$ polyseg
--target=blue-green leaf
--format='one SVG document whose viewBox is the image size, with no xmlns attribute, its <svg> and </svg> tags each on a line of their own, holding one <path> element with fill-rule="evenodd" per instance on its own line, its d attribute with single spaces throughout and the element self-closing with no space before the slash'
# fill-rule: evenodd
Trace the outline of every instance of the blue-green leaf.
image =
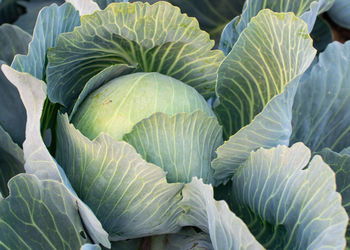
<svg viewBox="0 0 350 250">
<path fill-rule="evenodd" d="M 345 28 L 350 29 L 350 14 L 349 16 L 350 10 L 350 2 L 347 0 L 335 0 L 333 7 L 328 11 L 328 14 L 333 21 L 339 25 Z"/>
<path fill-rule="evenodd" d="M 75 8 L 75 9 L 79 11 L 79 13 L 81 16 L 85 15 L 89 15 L 96 11 L 100 10 L 100 9 L 97 3 L 92 0 L 66 0 L 66 2 L 68 2 L 72 4 Z"/>
<path fill-rule="evenodd" d="M 8 194 L 7 183 L 12 177 L 20 173 L 24 172 L 24 165 L 23 152 L 21 148 L 17 144 L 13 142 L 9 134 L 0 126 L 0 192 L 5 198 Z"/>
<path fill-rule="evenodd" d="M 330 167 L 324 162 L 320 156 L 315 156 L 310 163 L 311 151 L 303 143 L 298 143 L 289 148 L 283 145 L 270 149 L 260 149 L 256 152 L 252 152 L 249 158 L 238 170 L 232 179 L 233 185 L 233 211 L 245 221 L 256 237 L 266 248 L 277 249 L 319 249 L 329 245 L 335 249 L 345 249 L 345 233 L 348 222 L 348 217 L 345 210 L 342 206 L 340 194 L 336 192 L 336 182 L 334 173 Z"/>
<path fill-rule="evenodd" d="M 320 54 L 318 63 L 314 65 L 310 72 L 306 73 L 298 89 L 295 99 L 295 103 L 293 107 L 293 133 L 291 139 L 291 143 L 302 141 L 313 151 L 318 151 L 328 147 L 334 151 L 338 152 L 346 147 L 350 147 L 350 55 L 350 41 L 343 45 L 337 42 L 333 42 L 323 53 Z"/>
<path fill-rule="evenodd" d="M 270 10 L 262 10 L 257 16 L 253 18 L 247 28 L 242 34 L 230 53 L 221 65 L 218 72 L 218 77 L 216 90 L 219 101 L 219 105 L 215 109 L 221 123 L 223 124 L 225 137 L 228 137 L 252 121 L 256 115 L 260 113 L 269 101 L 275 96 L 283 92 L 285 86 L 294 79 L 303 73 L 310 65 L 315 55 L 315 51 L 312 45 L 312 40 L 308 34 L 306 24 L 292 13 L 275 13 Z"/>
<path fill-rule="evenodd" d="M 145 160 L 154 164 L 162 168 L 167 174 L 167 180 L 170 182 L 179 182 L 186 183 L 191 181 L 192 177 L 196 176 L 203 179 L 205 183 L 212 183 L 212 171 L 210 163 L 216 155 L 215 149 L 223 143 L 222 136 L 222 129 L 215 118 L 207 115 L 199 110 L 190 114 L 180 113 L 170 117 L 163 113 L 157 113 L 135 125 L 132 131 L 123 137 L 126 142 L 130 143 Z"/>
<path fill-rule="evenodd" d="M 27 173 L 35 174 L 39 179 L 44 180 L 48 179 L 57 181 L 65 184 L 65 185 L 78 205 L 80 214 L 89 233 L 94 242 L 98 242 L 107 247 L 109 247 L 108 235 L 101 226 L 101 224 L 89 208 L 89 207 L 82 202 L 71 187 L 64 173 L 48 151 L 42 139 L 40 132 L 40 120 L 44 102 L 46 98 L 46 84 L 27 73 L 22 73 L 17 71 L 6 65 L 3 65 L 1 69 L 6 76 L 17 88 L 27 112 L 26 140 L 23 145 L 25 164 L 25 169 Z"/>
<path fill-rule="evenodd" d="M 12 68 L 16 69 L 17 71 L 29 73 L 39 79 L 45 80 L 46 76 L 46 57 L 47 49 L 55 46 L 57 38 L 60 33 L 72 31 L 74 27 L 80 24 L 80 19 L 78 13 L 71 4 L 67 3 L 61 6 L 54 4 L 41 10 L 34 30 L 33 39 L 30 45 L 28 55 L 17 55 L 12 64 Z"/>
<path fill-rule="evenodd" d="M 201 228 L 202 230 L 210 235 L 211 241 L 214 249 L 217 250 L 225 249 L 229 250 L 238 249 L 263 249 L 261 245 L 256 240 L 242 220 L 235 215 L 229 208 L 225 201 L 215 201 L 213 195 L 213 188 L 209 185 L 203 184 L 203 182 L 194 177 L 191 183 L 185 185 L 183 192 L 183 199 L 180 205 L 185 211 L 180 220 L 183 226 L 195 226 Z"/>
<path fill-rule="evenodd" d="M 102 134 L 91 142 L 68 122 L 68 116 L 58 115 L 58 140 L 56 158 L 65 171 L 73 187 L 79 196 L 94 212 L 110 235 L 110 240 L 121 240 L 159 234 L 174 233 L 180 229 L 176 219 L 182 210 L 177 205 L 181 198 L 180 194 L 183 184 L 167 184 L 165 177 L 165 172 L 155 165 L 145 162 L 136 152 L 134 148 L 125 142 L 118 142 L 108 135 Z"/>
<path fill-rule="evenodd" d="M 89 242 L 88 238 L 81 221 L 75 201 L 63 185 L 54 181 L 41 181 L 35 175 L 22 174 L 15 177 L 9 182 L 10 194 L 6 199 L 0 200 L 0 247 L 6 249 L 78 249 L 85 243 Z"/>
</svg>

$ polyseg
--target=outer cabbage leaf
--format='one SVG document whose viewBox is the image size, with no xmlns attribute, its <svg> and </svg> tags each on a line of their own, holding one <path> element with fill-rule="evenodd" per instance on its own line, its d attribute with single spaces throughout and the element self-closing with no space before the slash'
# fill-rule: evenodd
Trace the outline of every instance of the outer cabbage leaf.
<svg viewBox="0 0 350 250">
<path fill-rule="evenodd" d="M 18 174 L 24 172 L 24 165 L 23 152 L 21 148 L 17 144 L 13 142 L 9 134 L 0 126 L 0 192 L 5 198 L 8 194 L 7 184 L 9 179 Z"/>
<path fill-rule="evenodd" d="M 46 57 L 47 49 L 55 46 L 57 38 L 60 33 L 72 31 L 74 27 L 80 24 L 79 15 L 78 13 L 71 4 L 67 3 L 61 6 L 57 6 L 56 4 L 44 8 L 40 11 L 33 35 L 33 39 L 29 47 L 29 51 L 28 55 L 17 55 L 14 60 L 11 66 L 18 71 L 30 73 L 32 75 L 41 80 L 45 80 L 46 76 L 46 67 L 47 59 Z"/>
<path fill-rule="evenodd" d="M 183 192 L 183 199 L 180 204 L 185 212 L 180 219 L 182 226 L 195 226 L 201 228 L 202 230 L 210 235 L 211 241 L 214 249 L 218 250 L 225 249 L 264 249 L 256 240 L 242 220 L 232 213 L 225 201 L 215 201 L 213 195 L 213 190 L 211 186 L 203 184 L 203 182 L 194 177 L 191 183 L 185 185 Z"/>
<path fill-rule="evenodd" d="M 217 90 L 221 103 L 216 109 L 220 120 L 224 122 L 224 132 L 228 136 L 246 123 L 251 122 L 250 124 L 242 128 L 220 147 L 216 150 L 218 156 L 212 163 L 216 185 L 226 181 L 231 178 L 236 169 L 248 158 L 250 152 L 261 147 L 273 147 L 280 144 L 288 145 L 290 136 L 292 132 L 291 122 L 292 118 L 292 107 L 296 90 L 298 86 L 301 75 L 310 64 L 316 52 L 311 45 L 312 41 L 308 35 L 306 25 L 292 14 L 275 14 L 268 10 L 264 10 L 252 20 L 231 52 L 219 68 L 219 74 Z M 269 26 L 276 28 L 277 35 L 260 40 L 253 37 L 262 35 L 260 25 L 267 30 Z M 305 37 L 298 32 L 294 33 L 296 27 L 304 31 Z M 295 41 L 295 46 L 300 45 L 299 49 L 294 48 L 291 39 Z M 282 32 L 281 27 L 285 27 L 290 32 Z M 271 17 L 274 23 L 267 23 Z M 257 53 L 248 52 L 247 48 Z M 291 70 L 285 70 L 286 66 Z M 273 55 L 270 50 L 275 51 Z M 282 21 L 279 17 L 284 17 Z M 242 59 L 237 56 L 241 55 Z"/>
<path fill-rule="evenodd" d="M 180 10 L 165 2 L 160 2 L 153 5 L 138 3 L 118 3 L 110 4 L 105 10 L 96 12 L 89 16 L 82 17 L 82 25 L 70 33 L 63 34 L 59 37 L 56 47 L 50 50 L 48 56 L 48 95 L 53 102 L 59 102 L 67 107 L 71 106 L 88 80 L 102 70 L 114 64 L 126 64 L 130 65 L 139 64 L 143 72 L 158 72 L 175 78 L 193 87 L 205 97 L 213 95 L 216 78 L 217 69 L 224 56 L 221 51 L 210 51 L 214 44 L 207 33 L 200 30 L 197 20 L 180 13 Z"/>
<path fill-rule="evenodd" d="M 313 151 L 317 152 L 326 147 L 338 152 L 344 148 L 350 146 L 350 45 L 350 41 L 343 45 L 337 42 L 333 42 L 323 53 L 320 54 L 318 63 L 303 77 L 296 95 L 293 110 L 293 133 L 291 139 L 291 143 L 302 141 Z"/>
<path fill-rule="evenodd" d="M 211 161 L 216 156 L 215 149 L 223 143 L 222 136 L 222 129 L 214 117 L 210 117 L 201 111 L 197 111 L 190 114 L 180 113 L 170 117 L 163 113 L 157 113 L 147 118 L 136 124 L 131 132 L 123 137 L 123 140 L 131 144 L 142 157 L 148 162 L 155 164 L 163 169 L 167 174 L 167 180 L 170 182 L 181 182 L 186 183 L 191 181 L 194 176 L 204 179 L 204 183 L 212 183 L 212 176 Z"/>
<path fill-rule="evenodd" d="M 256 115 L 261 112 L 268 102 L 275 96 L 283 92 L 285 85 L 303 73 L 309 66 L 314 58 L 315 52 L 312 46 L 312 41 L 307 32 L 307 26 L 303 21 L 297 18 L 291 13 L 275 13 L 269 10 L 262 10 L 251 22 L 242 34 L 232 50 L 221 65 L 218 72 L 218 80 L 216 90 L 220 104 L 216 108 L 219 120 L 224 124 L 224 132 L 227 137 L 251 122 Z"/>
<path fill-rule="evenodd" d="M 283 145 L 270 149 L 260 149 L 256 152 L 252 152 L 249 158 L 238 170 L 233 178 L 233 211 L 245 221 L 256 237 L 266 248 L 281 249 L 318 249 L 328 246 L 337 249 L 345 249 L 345 232 L 348 221 L 348 217 L 345 210 L 341 204 L 341 196 L 336 191 L 336 182 L 334 173 L 330 167 L 324 162 L 320 156 L 316 156 L 309 162 L 312 153 L 303 143 L 298 143 L 289 148 Z"/>
<path fill-rule="evenodd" d="M 72 197 L 63 185 L 54 181 L 41 181 L 35 175 L 22 174 L 15 177 L 9 182 L 10 196 L 3 200 L 0 200 L 0 244 L 1 248 L 10 249 L 77 249 L 85 243 L 89 242 L 81 221 L 75 202 Z"/>
<path fill-rule="evenodd" d="M 24 135 L 26 119 L 26 115 L 24 107 L 21 101 L 17 90 L 6 78 L 0 70 L 0 119 L 0 124 L 11 136 L 16 143 L 21 146 L 24 140 Z M 0 46 L 1 50 L 0 55 L 0 65 L 4 63 L 11 64 L 13 57 L 17 54 L 23 54 L 27 53 L 28 44 L 31 40 L 31 36 L 16 26 L 7 24 L 5 24 L 0 26 Z"/>
<path fill-rule="evenodd" d="M 345 28 L 350 29 L 350 14 L 349 16 L 350 8 L 350 2 L 347 0 L 335 0 L 333 7 L 328 11 L 328 14 L 333 21 L 337 24 Z"/>
<path fill-rule="evenodd" d="M 92 141 L 84 136 L 69 123 L 67 116 L 58 115 L 58 141 L 56 158 L 65 171 L 74 188 L 82 200 L 86 202 L 100 220 L 104 228 L 109 232 L 111 240 L 120 240 L 141 237 L 156 234 L 174 233 L 180 229 L 176 219 L 182 210 L 177 205 L 181 198 L 180 194 L 183 184 L 167 184 L 165 177 L 165 173 L 158 167 L 143 160 L 130 145 L 125 142 L 119 142 L 104 133 Z"/>
<path fill-rule="evenodd" d="M 25 164 L 24 168 L 27 173 L 33 174 L 42 180 L 55 180 L 64 184 L 70 192 L 74 200 L 74 202 L 78 204 L 80 214 L 89 233 L 94 242 L 99 242 L 104 246 L 109 247 L 108 235 L 101 226 L 101 224 L 92 212 L 87 205 L 82 202 L 71 187 L 69 182 L 63 171 L 49 153 L 41 137 L 40 130 L 40 120 L 46 95 L 46 86 L 44 82 L 39 80 L 27 73 L 18 72 L 6 65 L 3 65 L 1 69 L 6 76 L 17 88 L 27 112 L 26 139 L 23 145 Z"/>
<path fill-rule="evenodd" d="M 284 0 L 279 1 L 271 0 L 247 0 L 244 7 L 243 12 L 240 18 L 236 18 L 231 21 L 225 28 L 222 34 L 220 42 L 220 49 L 224 50 L 225 55 L 229 53 L 243 31 L 248 25 L 252 18 L 258 14 L 260 10 L 265 9 L 270 9 L 277 12 L 292 12 L 306 22 L 308 26 L 308 31 L 311 32 L 315 23 L 318 14 L 322 13 L 328 10 L 333 4 L 334 0 L 292 0 L 294 1 Z"/>
<path fill-rule="evenodd" d="M 349 216 L 350 212 L 350 152 L 342 151 L 342 153 L 337 153 L 328 148 L 325 148 L 319 152 L 319 153 L 327 164 L 332 168 L 336 175 L 337 190 L 342 196 L 342 204 Z M 348 225 L 346 235 L 347 243 L 348 247 L 350 244 L 350 225 Z"/>
</svg>

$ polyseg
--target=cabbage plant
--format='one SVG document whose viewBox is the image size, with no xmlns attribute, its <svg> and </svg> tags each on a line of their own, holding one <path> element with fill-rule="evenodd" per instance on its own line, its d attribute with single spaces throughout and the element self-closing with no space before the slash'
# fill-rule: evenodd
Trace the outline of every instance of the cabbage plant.
<svg viewBox="0 0 350 250">
<path fill-rule="evenodd" d="M 331 43 L 317 57 L 310 34 L 318 15 L 330 9 L 335 1 L 281 1 L 278 6 L 271 1 L 246 1 L 241 15 L 226 26 L 221 37 L 220 50 L 214 49 L 215 42 L 201 29 L 197 19 L 189 16 L 168 2 L 84 1 L 71 0 L 60 6 L 54 4 L 41 10 L 32 36 L 15 26 L 0 26 L 0 32 L 12 35 L 0 37 L 2 67 L 0 101 L 0 160 L 1 191 L 0 210 L 0 247 L 6 249 L 299 249 L 345 248 L 348 240 L 348 175 L 350 164 L 350 44 Z"/>
</svg>

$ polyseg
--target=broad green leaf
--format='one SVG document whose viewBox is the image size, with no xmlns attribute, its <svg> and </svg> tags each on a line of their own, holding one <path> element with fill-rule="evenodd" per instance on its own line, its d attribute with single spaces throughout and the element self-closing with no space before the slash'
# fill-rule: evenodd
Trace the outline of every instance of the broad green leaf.
<svg viewBox="0 0 350 250">
<path fill-rule="evenodd" d="M 101 224 L 89 208 L 89 207 L 82 202 L 71 187 L 60 167 L 52 157 L 48 151 L 41 137 L 40 130 L 40 120 L 44 102 L 46 98 L 46 86 L 44 82 L 39 80 L 28 73 L 22 73 L 17 71 L 6 65 L 3 65 L 1 69 L 12 84 L 16 86 L 19 92 L 27 113 L 26 139 L 23 145 L 25 163 L 24 167 L 27 173 L 33 174 L 42 180 L 55 180 L 64 184 L 71 193 L 72 196 L 78 205 L 80 214 L 88 231 L 90 236 L 95 242 L 99 242 L 104 246 L 109 247 L 108 235 L 101 226 Z"/>
<path fill-rule="evenodd" d="M 275 96 L 283 92 L 285 85 L 303 73 L 308 67 L 314 58 L 315 52 L 312 46 L 312 41 L 307 32 L 307 26 L 303 21 L 297 18 L 291 13 L 275 13 L 270 10 L 263 10 L 254 18 L 242 34 L 232 50 L 221 65 L 219 69 L 217 86 L 216 90 L 220 103 L 216 110 L 219 120 L 223 124 L 225 137 L 228 137 L 252 121 L 257 114 L 261 112 L 268 102 Z"/>
<path fill-rule="evenodd" d="M 215 149 L 223 143 L 222 136 L 222 129 L 214 117 L 210 117 L 201 111 L 197 111 L 189 114 L 183 113 L 177 114 L 171 117 L 163 113 L 157 113 L 135 125 L 132 131 L 123 137 L 124 140 L 132 145 L 136 150 L 146 161 L 154 164 L 162 168 L 167 174 L 167 180 L 170 182 L 181 182 L 185 183 L 190 182 L 194 176 L 204 179 L 205 183 L 212 183 L 212 170 L 210 164 L 215 156 Z"/>
<path fill-rule="evenodd" d="M 83 246 L 81 246 L 80 250 L 101 250 L 101 247 L 97 244 L 93 244 L 88 243 L 84 244 Z"/>
<path fill-rule="evenodd" d="M 211 241 L 214 249 L 217 250 L 225 249 L 229 250 L 234 249 L 263 249 L 261 245 L 256 240 L 242 220 L 232 213 L 225 201 L 215 201 L 213 195 L 213 188 L 209 185 L 203 184 L 203 182 L 194 177 L 191 183 L 185 185 L 182 193 L 183 195 L 183 199 L 180 204 L 180 205 L 185 211 L 180 220 L 183 226 L 195 226 L 201 228 L 202 230 L 210 235 Z"/>
<path fill-rule="evenodd" d="M 180 230 L 176 220 L 181 210 L 177 205 L 181 198 L 180 194 L 183 184 L 167 184 L 165 176 L 165 172 L 155 165 L 145 162 L 127 142 L 119 142 L 103 133 L 92 142 L 84 136 L 69 123 L 67 116 L 58 115 L 58 141 L 56 158 L 65 171 L 73 187 L 79 196 L 93 211 L 109 234 L 111 240 L 119 240 L 142 237 L 154 234 L 160 234 L 173 233 Z"/>
<path fill-rule="evenodd" d="M 213 248 L 209 235 L 202 232 L 197 232 L 192 228 L 184 228 L 179 232 L 175 234 L 162 235 L 158 236 L 153 236 L 150 240 L 150 250 L 182 250 L 186 249 L 201 250 L 213 250 Z"/>
<path fill-rule="evenodd" d="M 64 4 L 64 0 L 31 0 L 29 1 L 21 1 L 20 4 L 24 6 L 26 9 L 26 13 L 20 16 L 16 22 L 14 24 L 18 26 L 30 34 L 33 34 L 33 32 L 37 19 L 39 13 L 41 9 L 54 3 L 58 5 Z"/>
<path fill-rule="evenodd" d="M 0 26 L 0 60 L 3 60 L 6 64 L 10 65 L 11 64 L 13 59 L 16 54 L 26 54 L 28 50 L 28 45 L 32 38 L 28 33 L 24 31 L 20 28 L 14 25 L 6 24 L 4 24 Z"/>
<path fill-rule="evenodd" d="M 256 152 L 252 152 L 249 158 L 238 170 L 233 179 L 233 211 L 245 221 L 259 242 L 267 248 L 276 249 L 320 249 L 326 246 L 330 246 L 335 249 L 345 249 L 345 233 L 348 222 L 348 217 L 345 210 L 341 204 L 341 196 L 336 191 L 336 182 L 334 173 L 330 167 L 324 162 L 320 156 L 315 156 L 310 163 L 311 151 L 303 143 L 296 143 L 292 147 L 280 146 L 270 149 L 260 149 Z"/>
<path fill-rule="evenodd" d="M 329 44 L 333 42 L 333 36 L 331 28 L 329 24 L 323 18 L 319 17 L 316 20 L 314 27 L 310 35 L 313 41 L 313 45 L 315 49 L 319 52 L 320 52 L 324 51 Z"/>
<path fill-rule="evenodd" d="M 114 3 L 124 2 L 128 2 L 128 0 L 94 0 L 98 5 L 101 10 L 105 9 L 109 4 Z"/>
<path fill-rule="evenodd" d="M 292 12 L 306 22 L 308 26 L 308 31 L 311 32 L 314 26 L 318 14 L 322 13 L 328 10 L 333 4 L 334 0 L 292 0 L 294 1 L 286 0 L 282 0 L 278 1 L 272 0 L 247 0 L 244 7 L 243 12 L 239 20 L 236 18 L 229 24 L 225 27 L 220 43 L 220 48 L 227 54 L 231 51 L 232 47 L 236 42 L 243 31 L 248 25 L 252 18 L 258 14 L 260 10 L 266 9 L 270 9 L 276 12 Z"/>
<path fill-rule="evenodd" d="M 262 147 L 269 148 L 279 145 L 289 145 L 292 128 L 291 124 L 292 120 L 292 110 L 295 94 L 299 83 L 300 77 L 296 77 L 291 83 L 287 84 L 282 94 L 278 95 L 271 100 L 260 114 L 259 113 L 250 124 L 244 127 L 231 137 L 221 146 L 216 150 L 217 158 L 213 160 L 212 165 L 214 172 L 215 185 L 226 183 L 240 166 L 243 163 L 248 159 L 250 152 Z"/>
<path fill-rule="evenodd" d="M 337 153 L 328 148 L 325 148 L 319 152 L 325 162 L 332 168 L 336 175 L 337 190 L 342 196 L 342 205 L 346 210 L 349 216 L 350 214 L 350 154 L 346 154 L 346 152 L 342 153 Z M 347 244 L 349 247 L 350 243 L 350 225 L 348 225 L 346 234 Z"/>
<path fill-rule="evenodd" d="M 344 149 L 339 153 L 342 154 L 346 154 L 350 155 L 350 147 Z"/>
<path fill-rule="evenodd" d="M 21 146 L 24 140 L 26 117 L 24 106 L 20 99 L 17 89 L 10 83 L 0 69 L 0 124 L 11 136 L 16 143 Z M 13 57 L 17 54 L 23 54 L 27 53 L 28 44 L 31 40 L 31 36 L 16 26 L 7 24 L 5 24 L 0 26 L 0 66 L 4 63 L 11 64 Z"/>
<path fill-rule="evenodd" d="M 55 46 L 57 38 L 60 33 L 72 31 L 74 27 L 80 24 L 79 15 L 78 13 L 71 4 L 67 3 L 61 6 L 54 4 L 41 10 L 34 30 L 33 39 L 30 45 L 28 55 L 17 55 L 14 60 L 11 66 L 18 71 L 30 73 L 32 75 L 41 80 L 45 80 L 46 76 L 46 63 L 47 59 L 46 57 L 47 49 Z"/>
<path fill-rule="evenodd" d="M 293 133 L 291 139 L 291 143 L 301 141 L 305 143 L 311 150 L 316 152 L 326 147 L 328 147 L 334 151 L 338 152 L 344 148 L 350 146 L 350 45 L 350 41 L 343 45 L 337 42 L 330 44 L 324 52 L 320 54 L 318 63 L 303 77 L 296 95 L 293 110 Z"/>
<path fill-rule="evenodd" d="M 89 242 L 81 221 L 75 202 L 69 193 L 63 185 L 54 181 L 41 181 L 35 175 L 22 174 L 15 177 L 9 182 L 10 194 L 6 199 L 0 201 L 0 247 L 5 249 L 77 249 L 85 243 Z"/>
<path fill-rule="evenodd" d="M 337 24 L 345 28 L 350 29 L 350 14 L 349 16 L 350 8 L 350 2 L 347 0 L 335 0 L 334 4 L 330 10 L 329 9 L 328 14 L 333 21 Z"/>
<path fill-rule="evenodd" d="M 223 58 L 222 51 L 210 51 L 215 42 L 209 40 L 209 35 L 200 29 L 196 20 L 180 13 L 180 10 L 165 2 L 161 2 L 151 5 L 139 2 L 135 3 L 118 3 L 110 4 L 104 11 L 98 11 L 91 15 L 82 17 L 82 25 L 70 33 L 60 35 L 56 46 L 48 52 L 48 95 L 53 102 L 58 102 L 69 107 L 77 97 L 89 79 L 104 69 L 115 64 L 140 65 L 143 72 L 158 72 L 175 78 L 195 88 L 200 93 L 206 97 L 214 94 L 214 88 L 216 79 L 217 69 Z"/>
<path fill-rule="evenodd" d="M 79 11 L 80 16 L 87 15 L 94 13 L 96 11 L 100 10 L 100 9 L 97 3 L 92 0 L 64 0 L 67 2 L 71 3 L 75 8 L 75 9 Z"/>
<path fill-rule="evenodd" d="M 25 7 L 19 4 L 17 0 L 2 0 L 0 3 L 0 24 L 7 23 L 12 23 L 17 20 L 19 16 L 25 13 L 26 11 Z"/>
<path fill-rule="evenodd" d="M 5 198 L 8 194 L 7 184 L 10 178 L 20 173 L 24 172 L 24 165 L 23 152 L 21 148 L 17 144 L 13 142 L 9 134 L 0 126 L 0 192 Z"/>
</svg>

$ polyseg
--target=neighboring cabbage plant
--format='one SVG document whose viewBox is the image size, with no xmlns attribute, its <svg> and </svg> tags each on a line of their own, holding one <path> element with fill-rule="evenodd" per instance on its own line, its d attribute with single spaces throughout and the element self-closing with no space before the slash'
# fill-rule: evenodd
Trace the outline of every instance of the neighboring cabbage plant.
<svg viewBox="0 0 350 250">
<path fill-rule="evenodd" d="M 221 50 L 213 50 L 214 43 L 206 32 L 201 30 L 197 20 L 182 13 L 179 8 L 163 1 L 152 4 L 103 1 L 71 1 L 60 6 L 51 5 L 40 12 L 27 55 L 17 55 L 2 66 L 6 87 L 21 97 L 12 98 L 24 105 L 26 117 L 21 128 L 1 123 L 1 175 L 7 177 L 1 182 L 0 221 L 0 245 L 10 249 L 58 249 L 67 248 L 98 249 L 102 246 L 117 249 L 211 249 L 319 249 L 325 247 L 342 249 L 346 246 L 347 208 L 348 195 L 346 181 L 349 162 L 350 113 L 346 107 L 350 106 L 349 45 L 332 44 L 316 59 L 308 24 L 298 17 L 305 10 L 312 10 L 302 16 L 314 24 L 318 13 L 329 8 L 332 1 L 295 2 L 303 6 L 294 13 L 279 13 L 265 9 L 254 12 L 225 56 Z M 2 106 L 9 103 L 0 99 Z M 330 79 L 335 71 L 338 77 Z M 17 172 L 13 166 L 21 166 Z"/>
</svg>

